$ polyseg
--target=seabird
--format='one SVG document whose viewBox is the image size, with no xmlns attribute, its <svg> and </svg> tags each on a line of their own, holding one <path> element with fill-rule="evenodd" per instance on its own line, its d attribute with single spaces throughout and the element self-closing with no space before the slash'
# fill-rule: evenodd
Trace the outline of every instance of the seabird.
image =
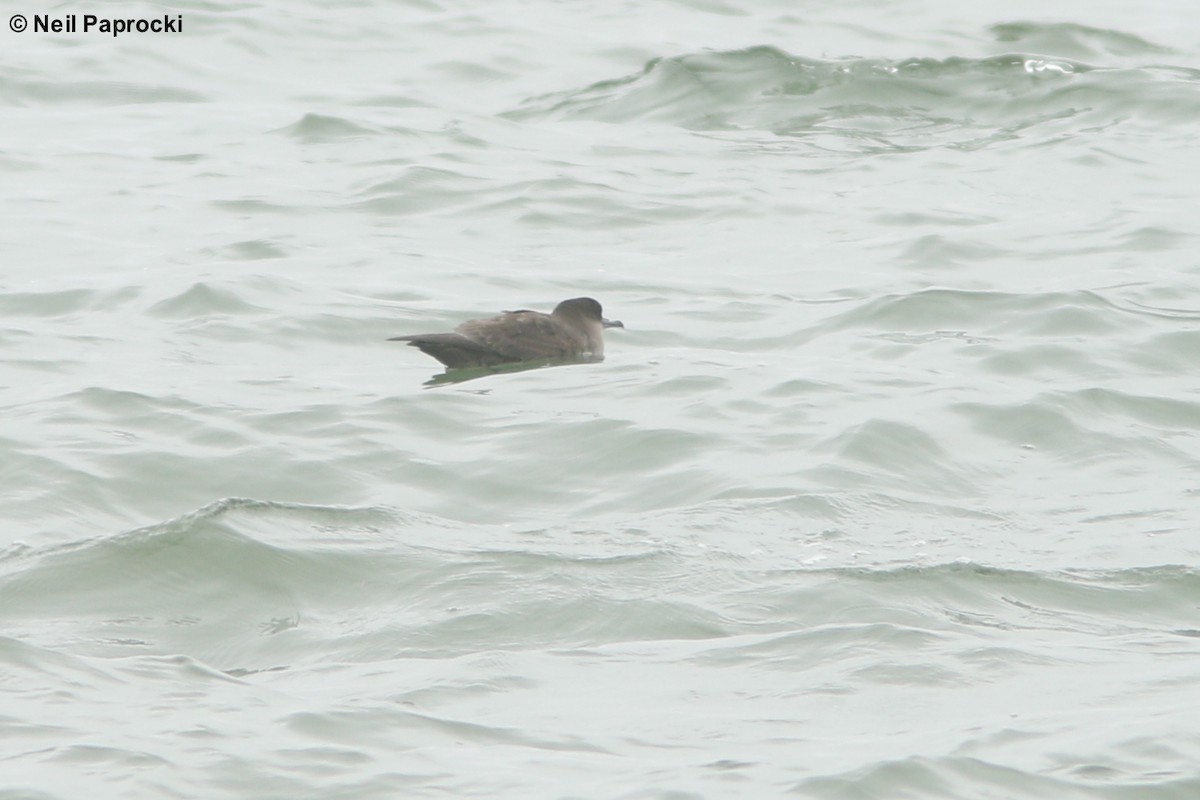
<svg viewBox="0 0 1200 800">
<path fill-rule="evenodd" d="M 603 319 L 601 304 L 588 296 L 563 301 L 549 314 L 528 310 L 506 311 L 490 318 L 471 320 L 457 326 L 454 332 L 410 335 L 394 337 L 388 341 L 404 341 L 436 359 L 449 368 L 485 367 L 530 361 L 566 360 L 579 358 L 602 359 L 604 350 L 602 331 L 608 327 L 624 327 L 622 322 Z"/>
</svg>

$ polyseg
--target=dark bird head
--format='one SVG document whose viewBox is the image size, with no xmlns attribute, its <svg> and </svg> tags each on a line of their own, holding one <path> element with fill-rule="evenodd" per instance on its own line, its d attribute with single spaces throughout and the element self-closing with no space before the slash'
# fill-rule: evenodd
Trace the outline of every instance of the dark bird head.
<svg viewBox="0 0 1200 800">
<path fill-rule="evenodd" d="M 576 319 L 587 321 L 598 321 L 603 328 L 625 327 L 621 321 L 603 319 L 602 308 L 599 302 L 589 297 L 581 297 L 563 301 L 558 304 L 552 313 L 553 316 Z"/>
</svg>

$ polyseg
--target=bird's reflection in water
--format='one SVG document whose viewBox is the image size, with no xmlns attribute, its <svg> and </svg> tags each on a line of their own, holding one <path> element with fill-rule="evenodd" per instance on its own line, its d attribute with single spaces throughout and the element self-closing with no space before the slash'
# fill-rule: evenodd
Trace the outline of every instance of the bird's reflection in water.
<svg viewBox="0 0 1200 800">
<path fill-rule="evenodd" d="M 461 383 L 499 374 L 514 373 L 552 367 L 595 363 L 603 361 L 603 357 L 579 356 L 574 358 L 522 362 L 486 367 L 449 368 L 425 381 L 423 387 L 430 388 Z M 480 392 L 485 394 L 487 389 Z"/>
</svg>

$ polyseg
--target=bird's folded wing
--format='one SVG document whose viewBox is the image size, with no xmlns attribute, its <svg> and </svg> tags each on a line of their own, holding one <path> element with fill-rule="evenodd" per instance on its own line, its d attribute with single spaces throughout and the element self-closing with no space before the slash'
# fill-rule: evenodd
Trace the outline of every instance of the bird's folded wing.
<svg viewBox="0 0 1200 800">
<path fill-rule="evenodd" d="M 405 341 L 449 367 L 489 366 L 506 362 L 507 357 L 472 339 L 457 333 L 433 333 L 394 337 L 394 341 Z"/>
<path fill-rule="evenodd" d="M 579 354 L 586 345 L 585 341 L 575 339 L 554 322 L 549 316 L 535 312 L 508 312 L 499 317 L 486 320 L 471 320 L 456 327 L 457 334 L 513 361 L 523 361 L 550 358 L 561 358 Z"/>
</svg>

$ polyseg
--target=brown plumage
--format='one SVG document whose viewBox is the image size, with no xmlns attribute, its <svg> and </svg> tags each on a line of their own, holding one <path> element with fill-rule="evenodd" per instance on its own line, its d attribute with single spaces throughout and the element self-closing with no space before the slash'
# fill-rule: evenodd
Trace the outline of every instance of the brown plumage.
<svg viewBox="0 0 1200 800">
<path fill-rule="evenodd" d="M 602 331 L 606 327 L 624 327 L 620 321 L 611 321 L 603 319 L 601 306 L 595 299 L 583 297 L 563 301 L 549 314 L 529 310 L 507 311 L 494 317 L 467 321 L 456 327 L 455 332 L 410 335 L 394 337 L 388 341 L 404 341 L 436 359 L 449 368 L 484 367 L 531 361 L 548 361 L 590 357 L 598 360 L 603 358 L 604 347 Z"/>
</svg>

